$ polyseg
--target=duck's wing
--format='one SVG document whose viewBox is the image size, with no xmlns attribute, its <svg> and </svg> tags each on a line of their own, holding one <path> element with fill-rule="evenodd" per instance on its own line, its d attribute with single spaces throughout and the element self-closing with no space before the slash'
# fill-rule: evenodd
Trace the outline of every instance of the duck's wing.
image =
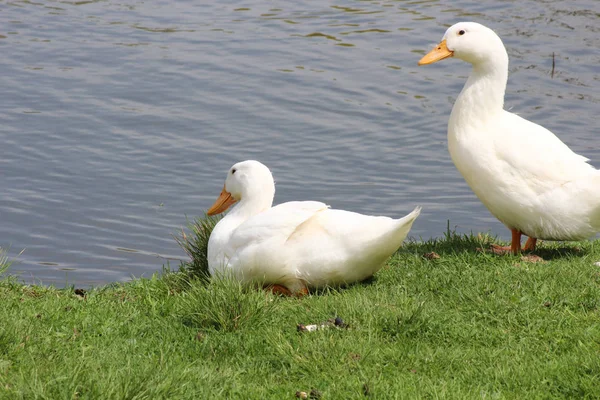
<svg viewBox="0 0 600 400">
<path fill-rule="evenodd" d="M 230 242 L 231 246 L 235 249 L 239 249 L 254 243 L 254 244 L 262 242 L 266 240 L 274 240 L 279 243 L 283 244 L 292 236 L 297 229 L 321 211 L 327 210 L 328 206 L 324 203 L 313 201 L 294 201 L 281 204 L 274 207 L 250 218 L 236 229 L 232 235 Z"/>
<path fill-rule="evenodd" d="M 537 182 L 544 182 L 551 185 L 567 183 L 584 175 L 592 173 L 597 170 L 588 163 L 589 159 L 574 152 L 554 134 L 546 128 L 525 119 L 515 114 L 504 112 L 494 129 L 498 131 L 495 144 L 498 158 L 507 163 L 507 170 L 525 179 Z"/>
</svg>

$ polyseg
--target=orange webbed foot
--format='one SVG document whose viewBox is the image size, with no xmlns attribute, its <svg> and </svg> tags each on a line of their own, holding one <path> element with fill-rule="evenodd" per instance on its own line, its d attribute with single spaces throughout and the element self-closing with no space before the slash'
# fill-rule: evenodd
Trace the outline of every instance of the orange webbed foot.
<svg viewBox="0 0 600 400">
<path fill-rule="evenodd" d="M 265 285 L 264 289 L 276 295 L 287 296 L 291 296 L 292 292 L 284 286 L 277 284 L 273 284 L 271 285 Z"/>
<path fill-rule="evenodd" d="M 491 245 L 491 251 L 496 254 L 501 255 L 512 253 L 512 254 L 517 255 L 521 252 L 521 238 L 522 234 L 519 230 L 515 229 L 511 229 L 511 234 L 512 238 L 510 246 L 502 246 L 494 244 Z"/>
<path fill-rule="evenodd" d="M 491 244 L 490 247 L 490 251 L 495 254 L 499 255 L 503 255 L 510 254 L 512 250 L 510 246 L 503 246 L 496 244 Z"/>
<path fill-rule="evenodd" d="M 264 289 L 276 295 L 287 296 L 291 296 L 302 297 L 309 294 L 307 287 L 304 285 L 297 290 L 293 291 L 282 285 L 276 284 L 264 285 Z"/>
</svg>

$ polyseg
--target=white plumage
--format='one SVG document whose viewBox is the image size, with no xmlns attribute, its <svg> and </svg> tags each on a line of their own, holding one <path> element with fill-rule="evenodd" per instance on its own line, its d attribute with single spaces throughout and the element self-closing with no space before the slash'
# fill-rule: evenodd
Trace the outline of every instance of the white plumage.
<svg viewBox="0 0 600 400">
<path fill-rule="evenodd" d="M 294 201 L 271 207 L 275 191 L 274 181 L 269 169 L 258 161 L 249 160 L 235 164 L 229 171 L 221 196 L 209 210 L 209 215 L 223 212 L 234 200 L 238 203 L 215 227 L 209 239 L 208 254 L 210 274 L 217 274 L 230 272 L 242 281 L 254 281 L 269 285 L 280 285 L 292 293 L 305 293 L 308 287 L 317 288 L 329 285 L 341 285 L 363 280 L 373 275 L 400 246 L 420 212 L 420 207 L 401 219 L 367 216 L 352 212 L 331 209 L 324 203 L 313 201 Z"/>
<path fill-rule="evenodd" d="M 428 64 L 450 57 L 455 57 L 472 64 L 472 71 L 452 110 L 448 125 L 448 147 L 452 160 L 470 187 L 491 213 L 513 232 L 511 250 L 515 253 L 519 252 L 521 233 L 530 237 L 524 249 L 533 250 L 537 239 L 558 240 L 577 240 L 589 237 L 600 231 L 600 172 L 587 163 L 588 159 L 575 153 L 549 130 L 503 109 L 504 98 L 508 75 L 508 56 L 502 41 L 491 29 L 473 22 L 461 22 L 450 27 L 446 32 L 441 43 L 419 61 L 420 65 Z"/>
</svg>

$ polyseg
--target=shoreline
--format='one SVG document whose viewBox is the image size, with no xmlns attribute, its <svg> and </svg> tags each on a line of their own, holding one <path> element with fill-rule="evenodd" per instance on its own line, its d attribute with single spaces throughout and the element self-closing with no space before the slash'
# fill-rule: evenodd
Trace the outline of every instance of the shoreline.
<svg viewBox="0 0 600 400">
<path fill-rule="evenodd" d="M 281 297 L 229 281 L 209 282 L 176 271 L 82 291 L 19 284 L 14 278 L 1 277 L 0 340 L 0 398 L 201 398 L 294 398 L 296 392 L 315 398 L 420 397 L 473 398 L 600 397 L 600 341 L 600 267 L 594 264 L 600 260 L 600 241 L 543 244 L 535 254 L 542 259 L 477 252 L 477 248 L 490 242 L 489 235 L 449 235 L 445 238 L 406 243 L 369 282 L 318 291 L 302 298 Z M 298 331 L 298 325 L 322 327 L 314 331 Z M 344 324 L 328 323 L 338 316 Z"/>
</svg>

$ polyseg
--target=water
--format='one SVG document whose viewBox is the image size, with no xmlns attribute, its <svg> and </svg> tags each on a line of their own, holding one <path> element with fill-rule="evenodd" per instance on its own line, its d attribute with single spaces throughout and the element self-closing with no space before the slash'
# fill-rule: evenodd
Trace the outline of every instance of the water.
<svg viewBox="0 0 600 400">
<path fill-rule="evenodd" d="M 512 63 L 506 105 L 526 118 L 542 123 L 600 167 L 600 145 L 597 115 L 600 110 L 600 4 L 597 0 L 472 2 L 468 1 L 222 1 L 0 1 L 0 247 L 9 247 L 13 257 L 25 249 L 11 269 L 26 281 L 58 285 L 97 285 L 152 274 L 170 259 L 174 268 L 185 256 L 171 237 L 190 218 L 201 214 L 219 194 L 227 169 L 235 162 L 253 157 L 270 166 L 277 180 L 276 202 L 305 199 L 322 200 L 337 208 L 399 217 L 421 204 L 424 210 L 410 233 L 416 237 L 441 236 L 448 222 L 460 232 L 489 231 L 507 239 L 509 232 L 486 211 L 454 168 L 446 149 L 446 123 L 453 102 L 468 75 L 468 65 L 454 59 L 426 67 L 416 67 L 420 57 L 440 40 L 446 28 L 459 20 L 474 20 L 494 28 L 506 43 Z M 551 77 L 553 52 L 556 69 Z"/>
</svg>

